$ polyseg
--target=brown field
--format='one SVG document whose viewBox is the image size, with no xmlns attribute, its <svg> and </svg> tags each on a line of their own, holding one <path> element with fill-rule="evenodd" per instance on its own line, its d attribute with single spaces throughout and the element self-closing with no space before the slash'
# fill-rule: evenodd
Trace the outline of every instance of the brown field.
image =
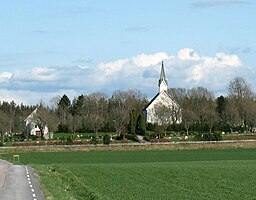
<svg viewBox="0 0 256 200">
<path fill-rule="evenodd" d="M 184 150 L 207 149 L 220 149 L 243 148 L 256 148 L 256 141 L 237 141 L 235 142 L 215 142 L 193 143 L 182 143 L 160 144 L 140 144 L 132 145 L 134 144 L 110 145 L 102 145 L 88 146 L 84 145 L 76 146 L 78 145 L 54 146 L 40 146 L 20 147 L 0 147 L 0 153 L 7 153 L 30 152 L 51 152 L 74 151 L 125 151 L 148 150 Z"/>
</svg>

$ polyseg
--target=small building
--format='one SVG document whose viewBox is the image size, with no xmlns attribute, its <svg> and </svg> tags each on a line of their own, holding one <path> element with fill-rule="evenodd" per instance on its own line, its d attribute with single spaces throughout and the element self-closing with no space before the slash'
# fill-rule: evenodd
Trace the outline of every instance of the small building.
<svg viewBox="0 0 256 200">
<path fill-rule="evenodd" d="M 24 120 L 25 124 L 25 133 L 29 135 L 33 135 L 36 136 L 41 137 L 40 122 L 40 120 L 38 116 L 39 115 L 38 110 L 38 108 L 37 108 Z M 42 131 L 43 131 L 43 135 L 45 139 L 51 139 L 47 125 L 44 125 Z"/>
<path fill-rule="evenodd" d="M 147 123 L 157 124 L 159 125 L 163 124 L 162 119 L 160 119 L 157 107 L 161 105 L 167 110 L 168 114 L 164 116 L 167 116 L 165 120 L 166 121 L 170 124 L 177 123 L 175 124 L 180 124 L 182 121 L 181 109 L 180 105 L 176 102 L 168 92 L 168 84 L 165 73 L 163 61 L 162 63 L 159 82 L 158 83 L 159 91 L 156 95 L 147 105 L 144 109 L 144 113 L 145 117 Z"/>
</svg>

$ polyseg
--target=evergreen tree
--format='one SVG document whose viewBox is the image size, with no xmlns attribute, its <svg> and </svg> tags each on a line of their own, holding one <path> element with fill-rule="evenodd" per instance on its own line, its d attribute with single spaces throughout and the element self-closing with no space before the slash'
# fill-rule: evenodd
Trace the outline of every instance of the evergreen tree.
<svg viewBox="0 0 256 200">
<path fill-rule="evenodd" d="M 135 110 L 131 110 L 133 111 L 130 111 L 130 123 L 129 124 L 130 134 L 135 135 L 136 133 L 136 127 L 137 119 L 137 115 Z"/>
<path fill-rule="evenodd" d="M 145 135 L 146 131 L 146 121 L 143 113 L 140 113 L 137 120 L 137 133 L 141 135 Z"/>
</svg>

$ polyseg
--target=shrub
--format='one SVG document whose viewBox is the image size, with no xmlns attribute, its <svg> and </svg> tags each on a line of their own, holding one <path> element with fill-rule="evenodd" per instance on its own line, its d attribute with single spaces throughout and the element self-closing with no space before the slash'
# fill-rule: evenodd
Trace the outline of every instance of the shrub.
<svg viewBox="0 0 256 200">
<path fill-rule="evenodd" d="M 68 133 L 69 132 L 69 128 L 67 124 L 59 124 L 58 128 L 58 132 Z"/>
<path fill-rule="evenodd" d="M 107 134 L 105 134 L 103 138 L 103 144 L 109 145 L 110 143 L 111 136 Z"/>
<path fill-rule="evenodd" d="M 151 137 L 152 136 L 147 135 L 143 137 L 144 140 L 149 141 L 150 141 Z"/>
<path fill-rule="evenodd" d="M 97 139 L 95 135 L 93 137 L 92 135 L 91 142 L 92 144 L 96 145 L 97 143 Z"/>
<path fill-rule="evenodd" d="M 156 126 L 155 124 L 149 123 L 148 122 L 146 129 L 149 131 L 154 131 Z"/>
<path fill-rule="evenodd" d="M 131 140 L 137 142 L 139 142 L 139 140 L 137 136 L 129 134 L 127 134 L 126 137 L 126 139 Z"/>
<path fill-rule="evenodd" d="M 124 143 L 128 143 L 130 142 L 126 139 L 124 139 L 120 142 Z"/>
<path fill-rule="evenodd" d="M 153 143 L 158 143 L 160 141 L 157 139 L 151 139 L 150 142 Z"/>
<path fill-rule="evenodd" d="M 200 141 L 218 141 L 222 140 L 222 135 L 219 133 L 197 133 L 195 136 L 195 140 Z"/>
<path fill-rule="evenodd" d="M 72 145 L 73 143 L 73 139 L 69 136 L 66 141 L 66 145 Z"/>
<path fill-rule="evenodd" d="M 159 142 L 170 142 L 170 139 L 166 138 L 161 138 L 160 137 Z"/>
<path fill-rule="evenodd" d="M 38 139 L 40 137 L 33 135 L 31 135 L 31 139 L 34 141 Z"/>
<path fill-rule="evenodd" d="M 3 145 L 3 142 L 0 142 L 0 147 L 4 146 Z"/>
</svg>

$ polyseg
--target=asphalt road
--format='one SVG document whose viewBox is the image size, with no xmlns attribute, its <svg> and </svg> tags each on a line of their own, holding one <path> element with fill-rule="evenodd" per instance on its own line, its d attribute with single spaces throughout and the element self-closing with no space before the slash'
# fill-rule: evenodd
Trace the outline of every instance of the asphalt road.
<svg viewBox="0 0 256 200">
<path fill-rule="evenodd" d="M 44 196 L 39 186 L 36 181 L 33 170 L 29 166 L 21 165 L 14 165 L 1 160 L 0 161 L 0 200 L 45 200 Z"/>
</svg>

